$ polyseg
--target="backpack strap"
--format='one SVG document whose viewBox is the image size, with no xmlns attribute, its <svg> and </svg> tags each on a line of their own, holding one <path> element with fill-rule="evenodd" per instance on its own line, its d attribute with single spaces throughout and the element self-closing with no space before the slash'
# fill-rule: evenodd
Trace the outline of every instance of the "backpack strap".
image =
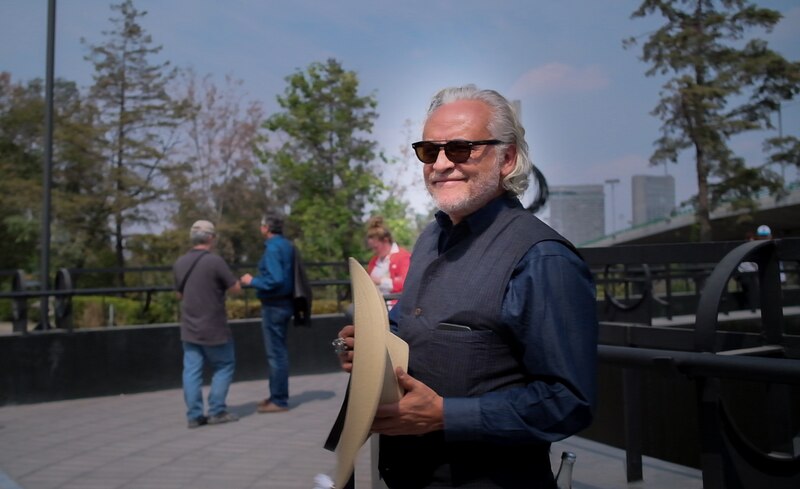
<svg viewBox="0 0 800 489">
<path fill-rule="evenodd" d="M 196 265 L 203 257 L 209 253 L 209 252 L 205 250 L 194 260 L 184 276 L 177 290 L 178 292 L 182 294 L 188 279 Z"/>
</svg>

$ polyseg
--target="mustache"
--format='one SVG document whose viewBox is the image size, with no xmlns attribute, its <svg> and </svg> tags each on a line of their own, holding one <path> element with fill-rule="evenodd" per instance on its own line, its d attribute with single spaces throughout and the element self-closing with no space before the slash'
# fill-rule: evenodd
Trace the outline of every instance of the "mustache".
<svg viewBox="0 0 800 489">
<path fill-rule="evenodd" d="M 455 171 L 452 169 L 444 172 L 431 172 L 427 177 L 425 181 L 428 183 L 433 183 L 437 181 L 452 179 L 454 176 L 460 179 L 461 175 L 459 174 L 455 174 Z"/>
</svg>

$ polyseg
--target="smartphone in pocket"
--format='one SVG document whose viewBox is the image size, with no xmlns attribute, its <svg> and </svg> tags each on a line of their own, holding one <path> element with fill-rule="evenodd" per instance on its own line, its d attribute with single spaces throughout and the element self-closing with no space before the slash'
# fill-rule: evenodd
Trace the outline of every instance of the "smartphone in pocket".
<svg viewBox="0 0 800 489">
<path fill-rule="evenodd" d="M 443 323 L 438 323 L 437 330 L 457 331 L 468 332 L 473 331 L 469 326 L 450 323 Z"/>
</svg>

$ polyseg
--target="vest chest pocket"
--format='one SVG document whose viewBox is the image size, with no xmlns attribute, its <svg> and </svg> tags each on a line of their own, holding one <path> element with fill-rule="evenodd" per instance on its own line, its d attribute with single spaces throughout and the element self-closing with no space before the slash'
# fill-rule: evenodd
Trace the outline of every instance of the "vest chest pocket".
<svg viewBox="0 0 800 489">
<path fill-rule="evenodd" d="M 440 395 L 446 397 L 467 397 L 476 396 L 495 389 L 498 380 L 508 375 L 510 370 L 517 370 L 517 365 L 506 343 L 494 331 L 482 330 L 464 331 L 442 330 L 429 330 L 429 339 L 416 356 L 415 370 L 425 375 L 417 377 L 435 390 Z"/>
</svg>

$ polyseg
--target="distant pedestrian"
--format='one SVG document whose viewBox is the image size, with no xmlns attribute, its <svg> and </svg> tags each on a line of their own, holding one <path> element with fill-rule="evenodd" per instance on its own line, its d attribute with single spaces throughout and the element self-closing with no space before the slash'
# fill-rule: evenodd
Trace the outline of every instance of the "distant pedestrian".
<svg viewBox="0 0 800 489">
<path fill-rule="evenodd" d="M 195 428 L 207 424 L 219 424 L 238 420 L 237 416 L 227 411 L 226 398 L 235 371 L 235 353 L 232 333 L 228 325 L 225 303 L 226 292 L 239 293 L 241 289 L 239 282 L 226 263 L 219 255 L 211 252 L 216 240 L 215 225 L 208 220 L 198 220 L 192 226 L 190 232 L 191 249 L 174 263 L 173 269 L 176 291 L 181 303 L 181 339 L 183 347 L 183 383 L 184 397 L 187 408 L 188 429 Z M 202 392 L 203 370 L 204 364 L 208 364 L 213 371 L 208 399 L 208 417 L 204 413 L 204 405 Z"/>
<path fill-rule="evenodd" d="M 758 280 L 757 276 L 758 270 L 758 266 L 755 262 L 749 261 L 743 261 L 737 267 L 736 279 L 738 282 L 742 291 L 739 306 L 743 309 L 750 309 L 753 313 L 757 309 L 759 301 L 758 294 Z M 752 231 L 748 231 L 745 235 L 746 241 L 751 241 L 755 239 L 755 235 Z"/>
<path fill-rule="evenodd" d="M 263 216 L 260 229 L 265 241 L 265 251 L 258 265 L 258 275 L 254 277 L 248 273 L 241 277 L 241 284 L 255 288 L 262 305 L 262 333 L 269 365 L 269 385 L 270 397 L 258 402 L 257 413 L 274 413 L 288 411 L 289 387 L 289 363 L 287 343 L 288 325 L 294 311 L 292 298 L 294 290 L 294 264 L 295 254 L 293 244 L 283 236 L 283 219 L 276 214 L 268 213 Z"/>
<path fill-rule="evenodd" d="M 410 261 L 411 254 L 404 248 L 399 246 L 394 240 L 390 231 L 381 216 L 373 216 L 369 221 L 367 227 L 367 244 L 374 254 L 370 259 L 367 268 L 368 273 L 382 294 L 398 294 L 402 292 Z M 389 301 L 389 307 L 393 306 L 396 301 Z"/>
</svg>

